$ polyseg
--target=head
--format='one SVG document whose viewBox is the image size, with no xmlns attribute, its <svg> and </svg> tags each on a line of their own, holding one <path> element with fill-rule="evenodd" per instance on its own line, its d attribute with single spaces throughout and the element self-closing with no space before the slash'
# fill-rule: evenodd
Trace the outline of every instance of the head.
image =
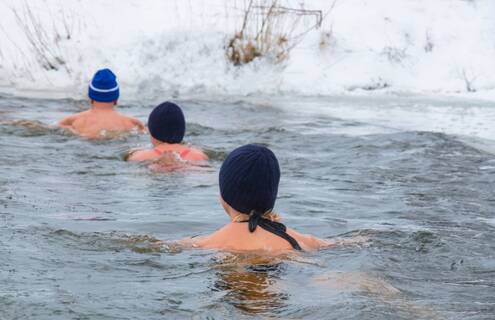
<svg viewBox="0 0 495 320">
<path fill-rule="evenodd" d="M 264 146 L 253 144 L 249 144 L 238 148 L 231 152 L 225 160 L 222 165 L 219 176 L 219 184 L 222 203 L 226 211 L 231 217 L 236 214 L 248 214 L 255 213 L 262 214 L 271 212 L 274 207 L 278 191 L 278 187 L 280 179 L 280 170 L 278 161 L 273 152 Z"/>
<path fill-rule="evenodd" d="M 150 114 L 148 120 L 148 127 L 154 145 L 162 143 L 176 144 L 181 143 L 184 137 L 186 128 L 184 114 L 179 106 L 171 102 L 165 102 L 154 108 L 154 109 Z"/>
<path fill-rule="evenodd" d="M 97 106 L 112 106 L 116 104 L 119 97 L 119 86 L 115 74 L 109 69 L 102 69 L 97 71 L 93 77 L 88 89 L 88 95 L 91 100 L 92 105 Z"/>
</svg>

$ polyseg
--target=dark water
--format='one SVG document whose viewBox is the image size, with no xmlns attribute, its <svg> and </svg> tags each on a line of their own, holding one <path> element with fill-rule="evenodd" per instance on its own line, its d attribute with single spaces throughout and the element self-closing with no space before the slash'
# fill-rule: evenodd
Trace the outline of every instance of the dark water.
<svg viewBox="0 0 495 320">
<path fill-rule="evenodd" d="M 457 137 L 441 133 L 397 130 L 315 113 L 287 111 L 273 107 L 266 103 L 181 101 L 189 123 L 187 141 L 207 149 L 212 159 L 211 166 L 198 170 L 163 173 L 150 171 L 145 165 L 126 163 L 122 159 L 126 149 L 147 144 L 147 136 L 134 136 L 114 141 L 88 142 L 57 131 L 23 125 L 0 124 L 0 319 L 340 319 L 495 319 L 495 235 L 494 216 L 495 194 L 495 156 L 461 142 Z M 218 202 L 217 171 L 227 152 L 237 146 L 251 142 L 267 144 L 278 155 L 283 170 L 277 207 L 286 224 L 300 231 L 327 238 L 365 236 L 371 240 L 364 246 L 344 246 L 317 252 L 271 259 L 254 256 L 172 248 L 152 249 L 154 239 L 174 239 L 211 232 L 228 221 Z M 64 115 L 84 109 L 85 103 L 66 100 L 26 100 L 0 97 L 0 121 L 26 119 L 52 124 Z M 145 120 L 153 105 L 122 106 L 121 110 Z M 353 108 L 353 99 L 329 99 L 318 103 Z M 441 103 L 432 101 L 429 108 Z"/>
</svg>

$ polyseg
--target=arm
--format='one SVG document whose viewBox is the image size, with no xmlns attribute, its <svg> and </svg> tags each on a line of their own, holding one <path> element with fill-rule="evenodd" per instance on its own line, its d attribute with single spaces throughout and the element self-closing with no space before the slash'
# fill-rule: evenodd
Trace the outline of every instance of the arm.
<svg viewBox="0 0 495 320">
<path fill-rule="evenodd" d="M 166 246 L 170 248 L 179 249 L 177 248 L 184 249 L 188 249 L 202 247 L 200 243 L 203 238 L 204 237 L 192 237 L 188 238 L 185 238 L 180 240 L 170 241 L 159 241 L 153 242 L 152 247 L 155 248 L 160 248 L 164 246 Z"/>
<path fill-rule="evenodd" d="M 203 247 L 206 242 L 206 237 L 191 237 L 189 238 L 185 238 L 177 241 L 177 245 L 178 244 L 185 248 L 194 248 Z"/>
<path fill-rule="evenodd" d="M 71 129 L 72 127 L 73 122 L 77 119 L 77 115 L 72 115 L 64 118 L 60 121 L 59 120 L 58 126 L 62 128 L 64 128 Z"/>
<path fill-rule="evenodd" d="M 310 235 L 308 235 L 302 234 L 292 229 L 288 229 L 287 232 L 298 241 L 301 245 L 307 249 L 312 250 L 316 250 L 328 247 L 335 246 L 337 242 L 330 240 L 320 239 L 320 238 Z"/>
<path fill-rule="evenodd" d="M 312 250 L 316 250 L 330 247 L 339 246 L 346 246 L 353 245 L 357 246 L 364 245 L 369 241 L 369 237 L 357 235 L 351 238 L 321 239 L 311 235 L 302 234 L 292 229 L 288 229 L 289 234 L 295 238 L 296 240 L 305 245 L 308 249 Z"/>
<path fill-rule="evenodd" d="M 73 134 L 78 134 L 77 130 L 73 126 L 75 121 L 79 118 L 77 113 L 76 115 L 69 116 L 61 120 L 57 125 L 57 127 L 68 130 Z"/>
<path fill-rule="evenodd" d="M 228 236 L 228 224 L 213 233 L 208 235 L 200 236 L 195 236 L 183 239 L 177 241 L 177 243 L 187 248 L 225 248 L 225 240 Z"/>
<path fill-rule="evenodd" d="M 138 128 L 138 129 L 141 133 L 145 133 L 146 131 L 144 124 L 139 120 L 135 118 L 130 118 L 130 120 L 133 125 L 134 126 Z"/>
<path fill-rule="evenodd" d="M 190 150 L 185 157 L 185 160 L 192 161 L 206 161 L 208 160 L 208 156 L 202 151 L 194 148 L 195 149 L 190 149 Z"/>
<path fill-rule="evenodd" d="M 127 161 L 138 161 L 138 158 L 136 154 L 139 153 L 140 150 L 138 149 L 132 149 L 127 152 L 128 153 L 124 156 L 124 160 Z"/>
<path fill-rule="evenodd" d="M 130 150 L 126 158 L 126 161 L 144 161 L 151 160 L 153 155 L 150 155 L 148 151 L 147 150 L 133 149 L 134 150 Z"/>
<path fill-rule="evenodd" d="M 309 244 L 316 249 L 320 249 L 330 247 L 332 247 L 336 245 L 335 241 L 322 239 L 318 238 L 314 236 L 308 236 L 307 235 Z"/>
</svg>

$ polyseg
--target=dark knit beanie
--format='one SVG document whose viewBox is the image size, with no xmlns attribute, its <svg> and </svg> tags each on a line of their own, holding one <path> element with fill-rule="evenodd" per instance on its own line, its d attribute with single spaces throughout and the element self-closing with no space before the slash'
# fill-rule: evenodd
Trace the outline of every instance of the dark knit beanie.
<svg viewBox="0 0 495 320">
<path fill-rule="evenodd" d="M 236 210 L 242 213 L 249 214 L 253 211 L 257 213 L 262 214 L 273 209 L 277 195 L 280 178 L 280 168 L 276 157 L 272 151 L 261 145 L 250 144 L 238 148 L 230 153 L 223 163 L 220 170 L 219 179 L 220 192 L 223 200 Z"/>
<path fill-rule="evenodd" d="M 186 128 L 184 114 L 179 106 L 171 102 L 165 102 L 155 107 L 149 116 L 148 123 L 149 131 L 152 137 L 162 142 L 169 143 L 181 143 L 184 137 Z"/>
</svg>

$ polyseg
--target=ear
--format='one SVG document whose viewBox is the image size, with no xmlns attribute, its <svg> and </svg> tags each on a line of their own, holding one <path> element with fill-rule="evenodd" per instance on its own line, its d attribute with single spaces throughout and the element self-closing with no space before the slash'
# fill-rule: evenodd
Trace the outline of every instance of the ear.
<svg viewBox="0 0 495 320">
<path fill-rule="evenodd" d="M 114 106 L 116 106 L 118 101 L 116 100 L 114 101 L 113 102 Z"/>
</svg>

